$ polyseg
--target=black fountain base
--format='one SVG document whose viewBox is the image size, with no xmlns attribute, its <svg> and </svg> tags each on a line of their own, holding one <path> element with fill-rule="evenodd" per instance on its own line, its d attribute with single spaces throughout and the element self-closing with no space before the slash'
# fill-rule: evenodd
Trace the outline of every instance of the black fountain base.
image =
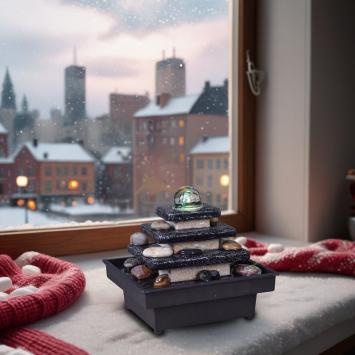
<svg viewBox="0 0 355 355">
<path fill-rule="evenodd" d="M 126 258 L 119 258 L 115 259 L 103 260 L 106 266 L 108 278 L 120 287 L 124 291 L 125 308 L 133 312 L 153 329 L 155 334 L 160 335 L 167 329 L 216 322 L 243 317 L 251 320 L 255 314 L 255 306 L 257 293 L 273 291 L 275 287 L 275 272 L 258 265 L 262 270 L 262 274 L 245 277 L 239 276 L 227 276 L 215 281 L 205 282 L 194 281 L 174 283 L 166 288 L 153 289 L 151 280 L 138 281 L 125 271 L 123 265 Z"/>
</svg>

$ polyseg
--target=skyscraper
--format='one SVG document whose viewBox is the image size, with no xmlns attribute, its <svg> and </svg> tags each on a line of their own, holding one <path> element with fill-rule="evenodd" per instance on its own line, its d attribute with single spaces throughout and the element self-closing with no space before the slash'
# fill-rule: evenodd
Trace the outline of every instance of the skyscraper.
<svg viewBox="0 0 355 355">
<path fill-rule="evenodd" d="M 165 55 L 163 51 L 163 60 L 156 62 L 156 95 L 157 97 L 164 93 L 168 94 L 173 97 L 185 95 L 186 91 L 186 78 L 185 80 L 186 72 L 186 68 L 184 60 L 180 58 L 175 58 L 175 48 L 173 51 L 173 57 L 165 59 Z"/>
<path fill-rule="evenodd" d="M 16 110 L 16 99 L 14 90 L 11 78 L 8 69 L 6 69 L 5 77 L 4 77 L 2 93 L 1 100 L 1 108 L 4 109 L 11 109 Z"/>
<path fill-rule="evenodd" d="M 83 66 L 78 66 L 76 62 L 76 50 L 74 49 L 74 64 L 65 68 L 65 114 L 64 121 L 65 125 L 72 125 L 76 122 L 80 121 L 86 117 L 86 68 Z"/>
</svg>

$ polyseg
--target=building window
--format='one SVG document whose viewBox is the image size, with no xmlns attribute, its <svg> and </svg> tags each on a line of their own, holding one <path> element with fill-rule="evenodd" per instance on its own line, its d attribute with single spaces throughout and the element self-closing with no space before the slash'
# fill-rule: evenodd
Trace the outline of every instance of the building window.
<svg viewBox="0 0 355 355">
<path fill-rule="evenodd" d="M 207 185 L 209 188 L 213 187 L 213 176 L 209 175 L 207 181 Z"/>
<path fill-rule="evenodd" d="M 87 168 L 86 167 L 82 167 L 81 170 L 81 175 L 86 176 L 87 174 Z"/>
<path fill-rule="evenodd" d="M 209 170 L 213 169 L 213 160 L 212 159 L 208 159 L 208 168 Z"/>
<path fill-rule="evenodd" d="M 171 146 L 175 145 L 175 139 L 176 138 L 172 137 L 170 139 L 170 145 L 173 145 Z"/>
<path fill-rule="evenodd" d="M 181 119 L 179 121 L 179 127 L 182 128 L 185 126 L 185 121 Z"/>
<path fill-rule="evenodd" d="M 78 172 L 78 170 L 77 166 L 73 166 L 72 169 L 72 174 L 73 176 L 77 176 Z"/>
<path fill-rule="evenodd" d="M 225 159 L 224 162 L 224 169 L 226 169 L 226 171 L 229 167 L 229 163 L 228 159 Z"/>
<path fill-rule="evenodd" d="M 199 169 L 204 169 L 204 160 L 200 159 L 197 159 L 196 162 L 196 168 Z"/>
<path fill-rule="evenodd" d="M 4 193 L 4 185 L 1 181 L 0 183 L 0 195 L 3 195 Z"/>
<path fill-rule="evenodd" d="M 57 167 L 56 170 L 58 176 L 62 176 L 62 168 L 61 167 Z"/>
<path fill-rule="evenodd" d="M 179 158 L 180 162 L 184 162 L 185 160 L 185 154 L 184 153 L 180 153 L 179 156 Z"/>
<path fill-rule="evenodd" d="M 216 159 L 216 169 L 219 169 L 217 170 L 221 169 L 221 163 L 220 159 Z"/>
<path fill-rule="evenodd" d="M 163 145 L 167 144 L 167 137 L 163 137 L 162 140 L 162 144 L 165 144 Z"/>
<path fill-rule="evenodd" d="M 184 141 L 184 136 L 179 136 L 179 145 L 182 146 L 184 145 L 185 139 Z"/>
<path fill-rule="evenodd" d="M 51 176 L 52 174 L 52 168 L 50 166 L 46 166 L 45 169 L 45 176 Z"/>
<path fill-rule="evenodd" d="M 28 176 L 34 176 L 34 168 L 31 166 L 29 166 L 28 169 Z"/>
<path fill-rule="evenodd" d="M 170 122 L 171 129 L 172 128 L 176 128 L 176 122 L 173 118 Z"/>
<path fill-rule="evenodd" d="M 82 191 L 85 192 L 87 191 L 87 182 L 82 182 Z"/>
<path fill-rule="evenodd" d="M 50 193 L 52 190 L 52 182 L 47 180 L 46 182 L 45 180 L 45 191 L 46 193 Z"/>
</svg>

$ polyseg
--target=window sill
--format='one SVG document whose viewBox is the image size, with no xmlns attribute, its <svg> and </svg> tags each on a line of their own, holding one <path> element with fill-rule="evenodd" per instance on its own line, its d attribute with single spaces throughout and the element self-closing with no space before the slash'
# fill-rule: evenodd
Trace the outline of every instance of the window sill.
<svg viewBox="0 0 355 355">
<path fill-rule="evenodd" d="M 257 314 L 253 321 L 240 320 L 198 327 L 168 331 L 163 338 L 156 337 L 139 321 L 123 309 L 123 292 L 106 278 L 104 266 L 101 259 L 127 255 L 126 249 L 87 255 L 69 256 L 64 258 L 80 265 L 85 273 L 87 280 L 86 292 L 74 306 L 59 315 L 37 323 L 34 327 L 78 346 L 93 354 L 98 353 L 106 354 L 117 352 L 118 345 L 122 353 L 152 353 L 163 352 L 168 354 L 179 352 L 211 353 L 211 349 L 224 353 L 260 354 L 267 348 L 270 353 L 299 353 L 301 348 L 303 354 L 322 352 L 353 334 L 355 327 L 355 314 L 350 314 L 355 308 L 355 291 L 352 278 L 338 276 L 314 274 L 282 274 L 277 277 L 275 292 L 258 295 L 256 310 Z M 303 245 L 299 242 L 258 235 L 255 238 L 268 242 L 280 242 L 286 245 Z"/>
</svg>

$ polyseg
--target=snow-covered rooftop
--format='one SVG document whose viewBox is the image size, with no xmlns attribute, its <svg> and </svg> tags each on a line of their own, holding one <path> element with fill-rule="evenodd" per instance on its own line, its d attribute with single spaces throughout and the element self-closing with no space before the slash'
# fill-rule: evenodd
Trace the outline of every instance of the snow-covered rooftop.
<svg viewBox="0 0 355 355">
<path fill-rule="evenodd" d="M 0 134 L 3 134 L 8 132 L 2 124 L 0 122 Z"/>
<path fill-rule="evenodd" d="M 109 149 L 109 150 L 102 158 L 102 162 L 106 164 L 116 164 L 127 163 L 131 161 L 131 149 L 128 147 L 113 147 Z"/>
<path fill-rule="evenodd" d="M 37 161 L 44 161 L 67 162 L 82 162 L 86 163 L 90 162 L 94 162 L 94 158 L 79 144 L 65 143 L 38 143 L 36 147 L 34 144 L 28 142 L 23 146 L 26 146 Z M 15 153 L 15 157 L 18 154 L 22 147 Z"/>
<path fill-rule="evenodd" d="M 217 153 L 228 153 L 229 151 L 229 137 L 227 136 L 223 136 L 219 137 L 210 137 L 204 138 L 201 140 L 191 149 L 190 154 L 196 154 Z"/>
<path fill-rule="evenodd" d="M 135 117 L 165 116 L 170 115 L 187 114 L 190 112 L 193 106 L 196 102 L 199 96 L 200 95 L 187 95 L 185 96 L 175 97 L 171 98 L 165 106 L 161 107 L 152 101 L 144 108 L 136 112 Z"/>
</svg>

